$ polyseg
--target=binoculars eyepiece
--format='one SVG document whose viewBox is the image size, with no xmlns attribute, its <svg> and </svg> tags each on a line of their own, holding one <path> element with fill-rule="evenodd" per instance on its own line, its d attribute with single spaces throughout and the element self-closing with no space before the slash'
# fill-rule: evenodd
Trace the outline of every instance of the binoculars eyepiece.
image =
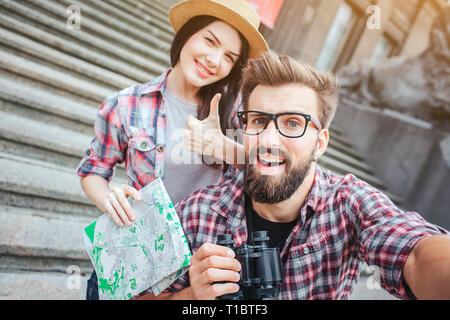
<svg viewBox="0 0 450 320">
<path fill-rule="evenodd" d="M 283 277 L 279 249 L 268 247 L 269 238 L 266 231 L 256 231 L 251 234 L 249 242 L 237 248 L 234 247 L 234 242 L 232 234 L 227 234 L 219 235 L 217 244 L 225 246 L 234 250 L 236 254 L 236 258 L 240 261 L 242 268 L 241 273 L 241 277 L 238 283 L 241 289 L 237 292 L 232 294 L 227 294 L 218 298 L 221 300 L 255 300 L 267 298 L 272 298 L 278 296 L 281 284 L 283 283 Z"/>
</svg>

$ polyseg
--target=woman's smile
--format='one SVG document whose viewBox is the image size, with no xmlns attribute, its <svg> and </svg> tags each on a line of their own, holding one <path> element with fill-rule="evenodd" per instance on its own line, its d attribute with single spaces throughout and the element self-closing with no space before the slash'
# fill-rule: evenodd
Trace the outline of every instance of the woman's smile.
<svg viewBox="0 0 450 320">
<path fill-rule="evenodd" d="M 201 63 L 198 60 L 194 59 L 197 70 L 201 77 L 202 76 L 204 78 L 208 78 L 213 75 L 215 74 L 212 72 Z"/>
</svg>

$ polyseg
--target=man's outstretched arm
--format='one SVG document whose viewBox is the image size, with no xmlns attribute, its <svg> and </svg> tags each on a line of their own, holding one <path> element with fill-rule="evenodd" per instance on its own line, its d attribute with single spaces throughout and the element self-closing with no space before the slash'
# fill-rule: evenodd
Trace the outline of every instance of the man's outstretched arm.
<svg viewBox="0 0 450 320">
<path fill-rule="evenodd" d="M 446 235 L 433 235 L 421 239 L 414 247 L 407 259 L 403 271 L 403 275 L 406 282 L 414 294 L 419 299 L 450 299 L 450 237 Z"/>
</svg>

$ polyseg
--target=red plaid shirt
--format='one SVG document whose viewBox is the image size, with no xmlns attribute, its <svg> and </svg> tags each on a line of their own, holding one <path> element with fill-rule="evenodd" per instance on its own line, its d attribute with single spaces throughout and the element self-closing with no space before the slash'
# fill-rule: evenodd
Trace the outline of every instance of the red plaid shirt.
<svg viewBox="0 0 450 320">
<path fill-rule="evenodd" d="M 113 175 L 115 166 L 125 161 L 125 168 L 130 184 L 138 190 L 160 176 L 163 180 L 165 176 L 167 150 L 166 149 L 167 130 L 165 94 L 167 76 L 171 70 L 170 68 L 159 77 L 147 83 L 134 85 L 108 97 L 103 102 L 96 117 L 94 129 L 95 136 L 77 168 L 78 176 L 99 175 L 109 181 Z M 233 106 L 235 115 L 241 100 L 240 95 Z M 234 124 L 238 128 L 238 123 L 235 118 Z M 229 178 L 229 171 L 224 178 Z"/>
<path fill-rule="evenodd" d="M 281 253 L 282 266 L 284 271 L 284 281 L 278 299 L 345 299 L 349 297 L 358 279 L 363 261 L 379 270 L 381 286 L 391 294 L 400 298 L 416 298 L 403 280 L 402 269 L 410 252 L 416 243 L 425 236 L 443 233 L 449 234 L 447 230 L 427 222 L 418 213 L 401 211 L 382 193 L 352 175 L 338 176 L 317 168 L 313 185 L 300 212 L 300 218 L 288 237 Z M 183 227 L 193 254 L 205 243 L 216 243 L 218 235 L 231 232 L 237 247 L 248 241 L 243 199 L 243 181 L 244 173 L 241 169 L 232 179 L 212 187 L 197 191 L 176 206 Z M 189 286 L 189 277 L 186 273 L 168 288 L 167 292 L 173 292 Z"/>
<path fill-rule="evenodd" d="M 125 168 L 130 183 L 138 190 L 151 182 L 156 178 L 164 175 L 166 153 L 165 149 L 166 141 L 166 133 L 165 105 L 163 98 L 166 79 L 170 69 L 169 69 L 159 77 L 148 83 L 134 85 L 112 95 L 104 100 L 98 112 L 94 127 L 95 135 L 89 147 L 77 168 L 79 176 L 86 176 L 95 174 L 101 176 L 109 181 L 113 175 L 116 164 L 125 162 Z"/>
</svg>

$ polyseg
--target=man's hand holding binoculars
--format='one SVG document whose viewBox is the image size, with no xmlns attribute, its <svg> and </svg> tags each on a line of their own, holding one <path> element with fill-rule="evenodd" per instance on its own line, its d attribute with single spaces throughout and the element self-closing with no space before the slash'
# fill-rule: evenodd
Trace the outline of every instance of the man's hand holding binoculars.
<svg viewBox="0 0 450 320">
<path fill-rule="evenodd" d="M 238 292 L 239 288 L 237 283 L 240 278 L 239 272 L 241 268 L 239 261 L 235 259 L 235 253 L 232 249 L 211 243 L 207 243 L 202 245 L 198 251 L 192 256 L 189 274 L 191 288 L 193 299 L 198 299 L 203 300 L 214 299 L 225 294 Z"/>
</svg>

